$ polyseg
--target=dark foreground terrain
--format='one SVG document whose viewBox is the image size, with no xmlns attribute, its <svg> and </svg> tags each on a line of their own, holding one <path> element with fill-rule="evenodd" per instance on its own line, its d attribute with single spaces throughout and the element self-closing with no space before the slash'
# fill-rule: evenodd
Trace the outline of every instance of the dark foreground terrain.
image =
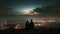
<svg viewBox="0 0 60 34">
<path fill-rule="evenodd" d="M 22 30 L 18 29 L 20 30 L 13 29 L 1 30 L 0 29 L 0 34 L 60 34 L 60 28 L 56 29 L 20 29 Z"/>
</svg>

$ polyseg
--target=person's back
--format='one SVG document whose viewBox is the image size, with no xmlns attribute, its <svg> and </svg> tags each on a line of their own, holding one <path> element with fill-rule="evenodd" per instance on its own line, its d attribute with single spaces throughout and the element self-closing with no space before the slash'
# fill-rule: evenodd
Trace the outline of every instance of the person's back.
<svg viewBox="0 0 60 34">
<path fill-rule="evenodd" d="M 29 27 L 29 23 L 30 22 L 26 21 L 25 28 L 28 29 Z"/>
<path fill-rule="evenodd" d="M 30 28 L 34 28 L 34 23 L 32 19 L 31 18 L 30 27 Z"/>
</svg>

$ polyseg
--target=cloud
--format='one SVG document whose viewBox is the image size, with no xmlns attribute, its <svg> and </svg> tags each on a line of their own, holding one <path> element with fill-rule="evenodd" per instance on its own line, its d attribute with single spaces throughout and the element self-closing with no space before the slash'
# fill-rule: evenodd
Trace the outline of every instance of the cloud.
<svg viewBox="0 0 60 34">
<path fill-rule="evenodd" d="M 24 15 L 39 15 L 40 13 L 33 11 L 28 11 L 28 13 Z"/>
<path fill-rule="evenodd" d="M 60 14 L 60 5 L 52 5 L 54 6 L 49 6 L 45 8 L 45 10 L 46 14 L 50 15 L 54 15 L 59 16 Z"/>
<path fill-rule="evenodd" d="M 14 12 L 14 9 L 10 8 L 0 8 L 0 16 L 10 16 L 15 15 L 16 12 Z"/>
<path fill-rule="evenodd" d="M 51 16 L 60 16 L 60 5 L 52 5 L 42 8 L 38 7 L 35 9 L 34 10 L 35 12 L 42 13 L 41 15 L 45 15 L 46 17 L 46 15 Z"/>
</svg>

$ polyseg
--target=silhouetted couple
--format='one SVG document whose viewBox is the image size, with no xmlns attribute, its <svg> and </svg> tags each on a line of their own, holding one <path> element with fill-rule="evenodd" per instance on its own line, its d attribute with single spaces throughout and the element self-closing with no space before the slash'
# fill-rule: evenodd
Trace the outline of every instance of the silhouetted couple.
<svg viewBox="0 0 60 34">
<path fill-rule="evenodd" d="M 34 23 L 32 19 L 31 19 L 30 23 L 29 21 L 26 21 L 25 28 L 28 29 L 33 29 L 34 27 Z"/>
</svg>

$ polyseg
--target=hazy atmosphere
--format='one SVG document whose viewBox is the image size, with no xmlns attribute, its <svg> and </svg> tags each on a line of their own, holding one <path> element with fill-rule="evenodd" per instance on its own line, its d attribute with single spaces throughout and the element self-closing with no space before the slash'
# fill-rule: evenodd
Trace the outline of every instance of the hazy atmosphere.
<svg viewBox="0 0 60 34">
<path fill-rule="evenodd" d="M 33 19 L 34 22 L 44 22 L 43 24 L 47 24 L 45 22 L 60 22 L 60 0 L 0 0 L 0 20 L 14 21 L 18 21 L 17 22 L 25 24 L 26 21 L 32 19 Z"/>
</svg>

